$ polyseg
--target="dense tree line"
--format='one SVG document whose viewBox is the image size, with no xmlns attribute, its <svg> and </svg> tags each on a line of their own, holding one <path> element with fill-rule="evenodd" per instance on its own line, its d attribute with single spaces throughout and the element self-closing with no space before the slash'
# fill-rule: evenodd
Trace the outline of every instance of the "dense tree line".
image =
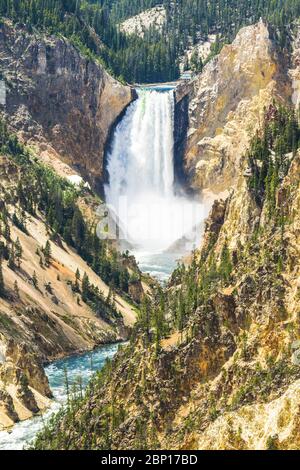
<svg viewBox="0 0 300 470">
<path fill-rule="evenodd" d="M 256 22 L 261 17 L 266 18 L 276 25 L 279 42 L 284 46 L 287 38 L 285 29 L 300 13 L 300 0 L 160 0 L 49 0 L 0 0 L 0 16 L 12 18 L 15 22 L 26 23 L 29 27 L 44 29 L 52 33 L 62 33 L 74 41 L 84 52 L 102 60 L 108 68 L 119 78 L 132 82 L 166 81 L 178 78 L 179 73 L 178 60 L 186 48 L 211 33 L 217 34 L 217 39 L 221 44 L 226 41 L 231 41 L 241 26 Z M 143 39 L 134 35 L 127 37 L 119 31 L 119 22 L 148 8 L 163 3 L 167 12 L 167 21 L 162 33 L 151 28 Z M 101 40 L 101 47 L 92 32 L 93 28 Z M 214 47 L 215 53 L 220 49 Z"/>
<path fill-rule="evenodd" d="M 174 54 L 170 54 L 169 45 L 156 35 L 149 42 L 135 36 L 129 38 L 119 32 L 119 28 L 110 21 L 110 12 L 107 7 L 99 5 L 99 2 L 88 2 L 80 0 L 67 1 L 61 0 L 0 0 L 0 16 L 10 18 L 17 23 L 25 23 L 30 29 L 35 28 L 44 30 L 54 34 L 60 33 L 66 36 L 88 56 L 102 61 L 108 70 L 122 81 L 126 80 L 130 82 L 159 81 L 172 78 L 179 73 Z M 101 46 L 93 34 L 94 29 L 101 40 Z"/>
</svg>

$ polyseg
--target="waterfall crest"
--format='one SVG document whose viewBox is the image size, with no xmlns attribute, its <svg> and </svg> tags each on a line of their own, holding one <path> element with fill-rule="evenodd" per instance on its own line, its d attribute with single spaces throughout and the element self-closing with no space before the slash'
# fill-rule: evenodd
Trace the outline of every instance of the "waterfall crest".
<svg viewBox="0 0 300 470">
<path fill-rule="evenodd" d="M 169 91 L 143 90 L 138 90 L 138 99 L 130 105 L 124 117 L 115 130 L 111 151 L 109 155 L 107 168 L 109 176 L 109 183 L 105 189 L 106 201 L 118 218 L 118 222 L 127 239 L 136 249 L 154 253 L 159 253 L 169 248 L 177 240 L 193 229 L 201 218 L 199 212 L 200 204 L 175 195 L 174 184 L 174 90 Z"/>
</svg>

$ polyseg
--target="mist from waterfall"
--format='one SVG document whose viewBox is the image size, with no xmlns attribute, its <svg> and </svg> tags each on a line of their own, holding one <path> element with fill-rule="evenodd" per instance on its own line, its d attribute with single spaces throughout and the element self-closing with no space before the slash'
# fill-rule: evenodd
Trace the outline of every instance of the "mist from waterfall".
<svg viewBox="0 0 300 470">
<path fill-rule="evenodd" d="M 161 253 L 167 250 L 176 251 L 173 243 L 187 236 L 191 250 L 199 237 L 199 222 L 205 218 L 204 207 L 198 202 L 176 194 L 174 180 L 174 90 L 163 91 L 140 89 L 138 93 L 138 99 L 129 106 L 125 115 L 115 130 L 111 150 L 108 156 L 107 169 L 109 176 L 109 184 L 105 187 L 106 201 L 111 208 L 118 220 L 122 235 L 134 248 L 135 252 L 147 254 Z"/>
</svg>

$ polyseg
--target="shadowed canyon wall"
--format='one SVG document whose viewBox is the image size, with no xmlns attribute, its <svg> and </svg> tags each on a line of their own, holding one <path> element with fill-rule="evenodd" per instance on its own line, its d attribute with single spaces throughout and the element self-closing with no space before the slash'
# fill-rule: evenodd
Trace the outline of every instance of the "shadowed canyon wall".
<svg viewBox="0 0 300 470">
<path fill-rule="evenodd" d="M 0 108 L 7 115 L 12 130 L 17 131 L 22 140 L 37 146 L 46 160 L 53 161 L 57 158 L 74 167 L 95 186 L 101 181 L 103 170 L 103 157 L 105 144 L 112 125 L 133 98 L 135 92 L 128 86 L 122 85 L 108 74 L 101 64 L 86 58 L 66 39 L 37 34 L 29 34 L 26 29 L 13 27 L 8 21 L 0 26 L 0 68 L 6 91 L 6 105 Z"/>
</svg>

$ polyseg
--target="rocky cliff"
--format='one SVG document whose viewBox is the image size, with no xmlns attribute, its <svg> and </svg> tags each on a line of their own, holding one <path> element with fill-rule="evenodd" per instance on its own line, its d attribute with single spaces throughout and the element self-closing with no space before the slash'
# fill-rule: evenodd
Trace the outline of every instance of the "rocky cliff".
<svg viewBox="0 0 300 470">
<path fill-rule="evenodd" d="M 21 419 L 24 420 L 39 412 L 44 410 L 50 403 L 52 395 L 46 375 L 44 371 L 39 357 L 32 353 L 25 343 L 21 344 L 12 339 L 5 338 L 7 344 L 5 352 L 4 362 L 0 364 L 0 427 L 10 427 Z"/>
<path fill-rule="evenodd" d="M 201 74 L 190 83 L 179 86 L 177 90 L 177 110 L 179 115 L 187 109 L 187 126 L 182 128 L 178 137 L 181 147 L 180 157 L 184 162 L 185 171 L 191 186 L 198 190 L 207 190 L 218 194 L 233 185 L 243 166 L 242 159 L 251 137 L 260 126 L 265 108 L 274 100 L 289 100 L 292 95 L 292 80 L 289 74 L 289 65 L 290 57 L 284 56 L 277 45 L 274 31 L 261 20 L 257 25 L 246 27 L 241 30 L 232 44 L 224 46 L 220 54 L 208 63 Z"/>
<path fill-rule="evenodd" d="M 0 25 L 0 70 L 2 78 L 2 96 L 6 95 L 5 104 L 0 107 L 8 119 L 12 130 L 17 132 L 24 142 L 37 147 L 41 158 L 61 168 L 60 160 L 70 165 L 97 186 L 101 181 L 103 173 L 103 159 L 106 142 L 113 124 L 133 98 L 133 93 L 130 87 L 121 84 L 111 77 L 97 61 L 85 57 L 66 39 L 28 32 L 24 27 L 14 27 L 8 21 Z"/>
<path fill-rule="evenodd" d="M 126 300 L 118 294 L 114 294 L 115 313 L 107 312 L 105 303 L 111 294 L 111 289 L 91 267 L 91 263 L 76 251 L 76 243 L 71 242 L 72 248 L 62 237 L 54 238 L 50 244 L 51 261 L 45 265 L 43 250 L 51 234 L 51 224 L 43 211 L 21 209 L 22 202 L 31 200 L 37 188 L 43 185 L 41 181 L 29 189 L 34 180 L 30 158 L 26 169 L 13 158 L 27 152 L 16 144 L 12 152 L 7 147 L 10 137 L 5 134 L 3 123 L 7 123 L 10 132 L 16 133 L 20 141 L 27 144 L 35 158 L 53 168 L 56 174 L 76 182 L 78 173 L 86 179 L 97 189 L 101 190 L 103 178 L 103 164 L 105 148 L 114 124 L 134 97 L 134 91 L 111 77 L 97 60 L 82 53 L 65 38 L 45 35 L 5 20 L 0 25 L 0 231 L 0 266 L 3 285 L 0 294 L 0 426 L 8 426 L 21 419 L 25 419 L 48 406 L 51 394 L 43 368 L 44 362 L 89 349 L 101 344 L 125 339 L 135 320 L 135 312 Z M 101 201 L 86 187 L 81 197 L 77 198 L 77 206 L 90 226 L 98 223 L 96 212 Z M 81 278 L 85 272 L 98 297 L 102 297 L 100 309 L 90 302 L 81 300 L 78 279 L 74 285 L 77 270 Z M 22 249 L 21 264 L 17 266 L 8 254 L 18 239 Z M 22 181 L 29 177 L 26 189 L 31 194 L 20 198 Z M 62 183 L 59 193 L 63 194 L 66 183 Z M 129 297 L 135 286 L 129 284 Z M 138 282 L 139 296 L 144 292 Z M 139 300 L 135 289 L 134 298 Z"/>
<path fill-rule="evenodd" d="M 163 28 L 165 25 L 167 16 L 165 7 L 161 5 L 162 6 L 156 6 L 150 9 L 144 11 L 139 14 L 127 19 L 120 24 L 120 30 L 124 33 L 128 35 L 132 35 L 133 34 L 143 38 L 150 29 L 155 30 L 162 32 Z"/>
</svg>

